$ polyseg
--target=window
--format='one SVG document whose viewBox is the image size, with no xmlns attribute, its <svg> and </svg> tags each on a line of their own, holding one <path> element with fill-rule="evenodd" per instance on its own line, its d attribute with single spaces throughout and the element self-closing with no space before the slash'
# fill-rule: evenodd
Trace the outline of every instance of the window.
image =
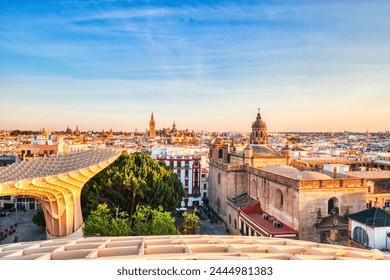
<svg viewBox="0 0 390 280">
<path fill-rule="evenodd" d="M 207 185 L 206 182 L 203 186 L 203 189 L 206 190 L 207 189 Z"/>
<path fill-rule="evenodd" d="M 181 161 L 179 159 L 177 162 L 177 167 L 181 167 Z"/>
<path fill-rule="evenodd" d="M 189 170 L 187 169 L 185 169 L 185 177 L 188 178 L 189 174 Z"/>
<path fill-rule="evenodd" d="M 193 194 L 195 198 L 201 197 L 200 196 L 200 190 L 198 189 L 193 189 Z"/>
<path fill-rule="evenodd" d="M 229 224 L 231 224 L 231 215 L 229 213 Z"/>
<path fill-rule="evenodd" d="M 328 214 L 339 214 L 339 210 L 338 199 L 334 197 L 328 200 Z"/>
<path fill-rule="evenodd" d="M 367 232 L 361 227 L 357 226 L 359 227 L 355 227 L 353 231 L 353 240 L 355 240 L 357 242 L 366 246 L 369 244 L 369 240 Z"/>
<path fill-rule="evenodd" d="M 385 208 L 386 207 L 390 207 L 390 200 L 385 200 L 384 203 Z"/>
<path fill-rule="evenodd" d="M 275 192 L 275 207 L 280 208 L 278 209 L 283 209 L 283 194 L 280 189 L 277 189 Z"/>
<path fill-rule="evenodd" d="M 174 167 L 174 162 L 172 161 L 170 161 L 170 168 L 173 169 Z"/>
<path fill-rule="evenodd" d="M 194 185 L 195 187 L 199 187 L 199 171 L 197 170 L 195 170 L 194 179 Z"/>
<path fill-rule="evenodd" d="M 237 229 L 237 221 L 238 220 L 234 219 L 234 228 Z"/>
<path fill-rule="evenodd" d="M 219 149 L 218 154 L 218 158 L 221 158 L 219 159 L 223 158 L 223 149 Z"/>
<path fill-rule="evenodd" d="M 199 167 L 199 162 L 197 161 L 194 162 L 194 167 Z"/>
<path fill-rule="evenodd" d="M 221 184 L 221 175 L 222 174 L 218 173 L 218 184 Z"/>
</svg>

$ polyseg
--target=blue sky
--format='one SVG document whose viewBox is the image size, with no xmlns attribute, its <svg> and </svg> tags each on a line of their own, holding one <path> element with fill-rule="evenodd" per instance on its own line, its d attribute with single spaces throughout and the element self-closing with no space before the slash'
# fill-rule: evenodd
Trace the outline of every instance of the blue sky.
<svg viewBox="0 0 390 280">
<path fill-rule="evenodd" d="M 43 127 L 54 130 L 78 126 L 83 130 L 109 129 L 129 131 L 146 129 L 151 112 L 155 114 L 157 128 L 170 127 L 175 119 L 178 129 L 221 131 L 231 130 L 248 131 L 259 106 L 270 131 L 336 131 L 343 130 L 370 131 L 389 130 L 390 80 L 390 2 L 357 0 L 351 1 L 118 1 L 111 0 L 93 1 L 70 0 L 58 1 L 0 1 L 0 129 L 38 129 Z"/>
</svg>

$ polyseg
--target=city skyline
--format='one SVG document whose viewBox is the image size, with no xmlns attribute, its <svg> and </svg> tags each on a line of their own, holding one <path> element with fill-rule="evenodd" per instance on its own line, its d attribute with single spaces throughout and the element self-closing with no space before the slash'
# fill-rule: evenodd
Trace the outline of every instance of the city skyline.
<svg viewBox="0 0 390 280">
<path fill-rule="evenodd" d="M 150 114 L 154 112 L 156 128 L 171 127 L 175 120 L 179 129 L 218 131 L 248 131 L 259 107 L 270 131 L 389 131 L 386 111 L 390 101 L 389 91 L 390 57 L 386 47 L 390 42 L 388 13 L 390 4 L 382 1 L 329 1 L 323 3 L 300 1 L 294 5 L 287 1 L 268 1 L 264 4 L 245 0 L 239 3 L 222 1 L 145 1 L 76 1 L 4 2 L 0 11 L 0 86 L 0 130 L 33 129 L 63 130 L 68 126 L 75 130 L 76 124 L 83 130 L 143 131 L 148 128 Z"/>
</svg>

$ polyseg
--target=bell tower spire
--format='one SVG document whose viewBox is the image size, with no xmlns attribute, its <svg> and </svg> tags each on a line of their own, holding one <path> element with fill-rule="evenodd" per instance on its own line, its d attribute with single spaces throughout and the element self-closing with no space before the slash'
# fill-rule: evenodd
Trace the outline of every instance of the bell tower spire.
<svg viewBox="0 0 390 280">
<path fill-rule="evenodd" d="M 266 145 L 267 143 L 267 130 L 266 123 L 262 120 L 260 112 L 260 108 L 258 108 L 258 112 L 255 120 L 252 124 L 252 131 L 250 139 L 250 143 L 253 144 L 262 145 Z"/>
<path fill-rule="evenodd" d="M 149 136 L 150 138 L 154 138 L 156 137 L 155 124 L 154 115 L 152 111 L 151 118 L 149 124 Z"/>
</svg>

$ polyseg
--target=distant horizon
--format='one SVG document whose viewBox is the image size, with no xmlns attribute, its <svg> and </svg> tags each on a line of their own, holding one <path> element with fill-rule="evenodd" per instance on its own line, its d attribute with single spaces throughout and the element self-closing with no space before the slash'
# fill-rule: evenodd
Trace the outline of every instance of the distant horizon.
<svg viewBox="0 0 390 280">
<path fill-rule="evenodd" d="M 288 131 L 290 130 L 282 131 L 268 131 L 269 134 L 276 133 L 357 133 L 361 134 L 374 133 L 390 133 L 390 130 L 378 131 L 355 131 L 351 130 L 329 131 Z M 52 129 L 44 127 L 35 129 L 22 129 L 18 128 L 10 129 L 2 129 L 0 126 L 0 131 L 18 131 L 25 132 L 29 131 L 34 132 L 40 132 L 44 129 L 51 132 L 65 132 L 67 128 L 63 129 Z M 246 131 L 228 130 L 195 130 L 188 128 L 190 132 L 193 131 L 198 133 L 202 132 L 213 133 L 227 133 L 231 132 L 236 133 L 250 133 L 251 131 L 250 129 Z M 82 133 L 94 132 L 94 133 L 98 132 L 101 133 L 104 129 L 104 132 L 109 132 L 111 128 L 96 130 L 92 129 L 88 129 L 86 130 L 79 127 L 79 131 Z M 140 133 L 144 133 L 150 130 L 114 130 L 113 128 L 113 133 L 123 132 L 124 133 L 133 133 L 135 132 Z M 156 132 L 163 129 L 167 129 L 168 127 L 163 128 L 156 128 Z M 187 127 L 183 129 L 179 127 L 177 129 L 182 131 L 187 129 Z M 77 129 L 75 128 L 69 127 L 73 132 Z"/>
<path fill-rule="evenodd" d="M 0 87 L 0 125 L 2 129 L 21 128 L 45 128 L 55 130 L 77 126 L 91 130 L 141 131 L 147 129 L 151 112 L 155 113 L 157 127 L 171 127 L 174 120 L 180 129 L 215 131 L 249 131 L 259 106 L 270 131 L 366 131 L 389 131 L 388 110 L 390 103 L 390 53 L 388 49 L 390 42 L 389 2 L 374 0 L 331 0 L 322 2 L 303 0 L 293 4 L 289 1 L 259 1 L 243 0 L 238 3 L 218 0 L 148 1 L 79 1 L 20 0 L 2 2 L 0 13 Z"/>
</svg>

